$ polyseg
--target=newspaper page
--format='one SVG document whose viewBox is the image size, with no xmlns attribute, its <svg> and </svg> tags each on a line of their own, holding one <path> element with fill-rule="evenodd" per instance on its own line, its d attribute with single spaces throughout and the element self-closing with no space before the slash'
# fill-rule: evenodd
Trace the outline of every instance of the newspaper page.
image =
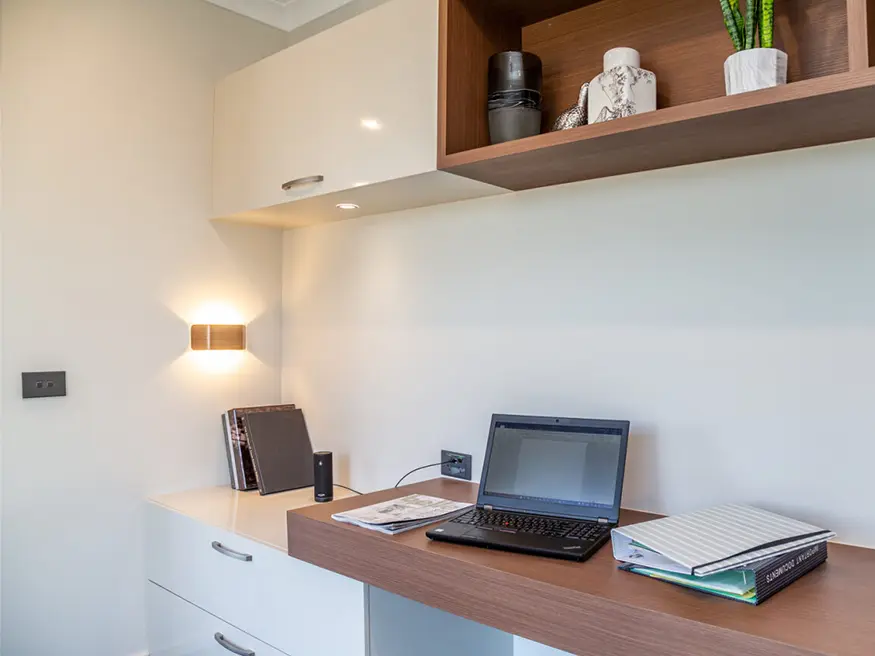
<svg viewBox="0 0 875 656">
<path fill-rule="evenodd" d="M 440 498 L 423 495 L 410 495 L 405 497 L 346 512 L 333 515 L 334 520 L 392 534 L 416 528 L 458 515 L 472 507 L 472 504 L 452 501 Z"/>
</svg>

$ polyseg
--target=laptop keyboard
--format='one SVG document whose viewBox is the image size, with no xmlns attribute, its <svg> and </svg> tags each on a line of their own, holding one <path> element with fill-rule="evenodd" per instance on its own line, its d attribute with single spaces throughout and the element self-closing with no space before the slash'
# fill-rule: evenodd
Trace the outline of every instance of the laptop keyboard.
<svg viewBox="0 0 875 656">
<path fill-rule="evenodd" d="M 536 515 L 527 515 L 480 509 L 474 509 L 452 521 L 454 522 L 480 528 L 560 538 L 568 538 L 595 542 L 610 531 L 609 525 L 558 518 L 545 517 Z"/>
</svg>

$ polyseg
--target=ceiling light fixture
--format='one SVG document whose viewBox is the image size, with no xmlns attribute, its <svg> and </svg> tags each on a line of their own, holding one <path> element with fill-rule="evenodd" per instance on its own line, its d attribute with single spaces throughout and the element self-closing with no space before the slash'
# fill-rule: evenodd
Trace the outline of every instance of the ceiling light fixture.
<svg viewBox="0 0 875 656">
<path fill-rule="evenodd" d="M 353 210 L 360 209 L 359 205 L 352 203 L 340 203 L 335 206 L 341 210 Z"/>
<path fill-rule="evenodd" d="M 375 119 L 367 118 L 363 118 L 361 122 L 362 127 L 366 129 L 376 131 L 382 129 L 382 124 L 379 120 Z"/>
</svg>

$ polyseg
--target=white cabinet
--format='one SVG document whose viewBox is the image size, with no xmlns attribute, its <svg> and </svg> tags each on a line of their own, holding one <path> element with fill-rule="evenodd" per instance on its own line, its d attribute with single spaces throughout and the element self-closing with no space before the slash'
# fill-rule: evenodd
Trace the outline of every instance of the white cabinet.
<svg viewBox="0 0 875 656">
<path fill-rule="evenodd" d="M 312 488 L 263 497 L 256 492 L 238 492 L 218 486 L 158 497 L 146 503 L 146 545 L 148 646 L 151 656 L 226 656 L 230 653 L 261 656 L 435 656 L 450 654 L 461 656 L 570 656 L 561 652 L 426 606 L 289 557 L 287 553 L 287 511 L 314 503 Z M 335 487 L 335 497 L 341 499 L 352 494 Z"/>
<path fill-rule="evenodd" d="M 436 170 L 438 138 L 438 0 L 391 0 L 234 74 L 222 81 L 217 87 L 214 135 L 214 218 L 226 218 L 290 227 L 500 193 L 504 190 Z M 342 202 L 358 204 L 361 209 L 345 213 L 335 206 Z"/>
<path fill-rule="evenodd" d="M 319 146 L 323 140 L 318 106 L 313 100 L 313 92 L 318 86 L 318 75 L 313 61 L 308 61 L 307 53 L 294 46 L 235 74 L 220 83 L 216 92 L 214 133 L 213 196 L 214 214 L 219 217 L 271 206 L 325 191 L 325 184 L 297 185 L 288 192 L 283 189 L 285 182 L 328 173 L 325 169 L 325 150 Z"/>
<path fill-rule="evenodd" d="M 286 552 L 202 522 L 158 504 L 150 502 L 147 506 L 147 576 L 150 581 L 228 623 L 293 656 L 312 654 L 323 656 L 364 656 L 366 632 L 365 590 L 362 583 L 291 558 Z"/>
<path fill-rule="evenodd" d="M 248 634 L 235 628 L 154 584 L 150 582 L 147 587 L 147 634 L 151 656 L 229 656 L 233 654 L 240 656 L 283 656 L 283 653 L 267 645 Z"/>
</svg>

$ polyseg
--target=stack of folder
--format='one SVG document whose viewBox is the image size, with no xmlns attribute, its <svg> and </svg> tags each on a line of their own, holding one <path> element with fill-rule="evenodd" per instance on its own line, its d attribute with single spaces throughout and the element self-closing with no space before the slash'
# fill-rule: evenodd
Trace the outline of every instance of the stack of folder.
<svg viewBox="0 0 875 656">
<path fill-rule="evenodd" d="M 746 506 L 728 505 L 689 514 L 670 517 L 612 530 L 613 556 L 623 563 L 621 569 L 685 587 L 755 605 L 760 603 L 827 560 L 827 541 L 836 536 L 833 532 L 762 510 Z"/>
</svg>

